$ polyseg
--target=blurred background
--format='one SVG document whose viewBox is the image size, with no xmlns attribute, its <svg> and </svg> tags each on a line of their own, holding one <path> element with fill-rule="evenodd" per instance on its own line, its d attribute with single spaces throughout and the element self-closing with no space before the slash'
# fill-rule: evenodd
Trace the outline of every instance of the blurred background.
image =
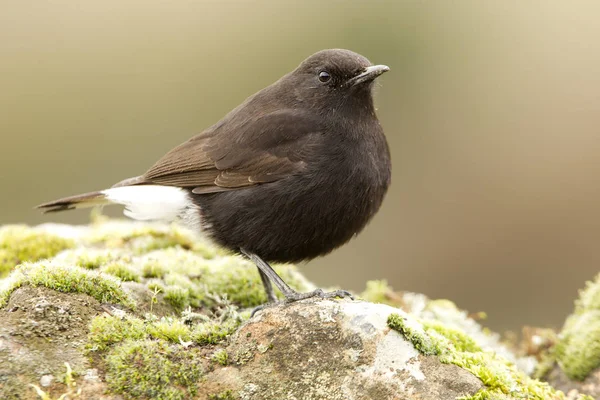
<svg viewBox="0 0 600 400">
<path fill-rule="evenodd" d="M 421 292 L 433 298 L 450 298 L 464 309 L 488 312 L 487 326 L 497 329 L 517 329 L 523 324 L 558 327 L 572 308 L 578 290 L 600 270 L 600 32 L 600 2 L 518 1 L 481 2 L 353 1 L 208 1 L 106 0 L 94 2 L 3 0 L 0 11 L 0 223 L 88 222 L 88 211 L 42 216 L 31 208 L 38 203 L 73 194 L 105 188 L 123 178 L 141 174 L 169 149 L 214 123 L 251 94 L 279 78 L 316 50 L 334 47 L 349 48 L 391 68 L 380 80 L 375 93 L 379 116 L 387 134 L 393 156 L 393 184 L 382 209 L 363 234 L 334 253 L 301 268 L 316 284 L 362 290 L 367 279 L 386 279 L 395 289 Z"/>
</svg>

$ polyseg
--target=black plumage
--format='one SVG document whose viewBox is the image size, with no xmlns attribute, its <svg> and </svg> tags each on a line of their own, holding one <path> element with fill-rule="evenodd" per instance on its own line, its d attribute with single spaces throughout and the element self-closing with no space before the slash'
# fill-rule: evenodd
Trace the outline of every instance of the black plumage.
<svg viewBox="0 0 600 400">
<path fill-rule="evenodd" d="M 298 68 L 247 99 L 216 124 L 167 153 L 143 175 L 120 182 L 115 187 L 158 185 L 179 187 L 187 191 L 194 210 L 198 213 L 199 228 L 221 246 L 246 254 L 257 263 L 271 301 L 275 299 L 267 279 L 272 279 L 290 301 L 317 295 L 325 296 L 347 295 L 347 292 L 301 294 L 291 291 L 264 261 L 291 262 L 311 259 L 329 252 L 346 242 L 362 230 L 380 207 L 391 180 L 391 166 L 388 146 L 373 105 L 372 88 L 374 79 L 389 69 L 384 66 L 373 66 L 366 58 L 347 50 L 334 49 L 321 51 L 309 57 Z M 56 211 L 101 203 L 108 191 L 102 191 L 59 200 L 38 206 L 46 211 Z"/>
</svg>

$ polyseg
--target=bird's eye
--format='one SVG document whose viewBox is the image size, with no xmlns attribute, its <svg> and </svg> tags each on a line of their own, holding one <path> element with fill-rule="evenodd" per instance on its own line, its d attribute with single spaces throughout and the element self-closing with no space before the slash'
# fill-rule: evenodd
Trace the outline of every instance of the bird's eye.
<svg viewBox="0 0 600 400">
<path fill-rule="evenodd" d="M 319 80 L 324 83 L 329 81 L 331 79 L 331 75 L 326 71 L 320 71 L 318 75 Z"/>
</svg>

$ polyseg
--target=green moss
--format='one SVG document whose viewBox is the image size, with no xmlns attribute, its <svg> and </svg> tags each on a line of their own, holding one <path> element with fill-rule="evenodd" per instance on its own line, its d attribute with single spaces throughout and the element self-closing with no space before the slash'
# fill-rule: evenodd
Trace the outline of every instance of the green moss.
<svg viewBox="0 0 600 400">
<path fill-rule="evenodd" d="M 165 287 L 163 282 L 161 280 L 157 279 L 149 279 L 146 283 L 146 287 L 150 290 L 154 292 L 160 293 L 165 291 Z"/>
<path fill-rule="evenodd" d="M 525 398 L 532 400 L 565 399 L 564 394 L 551 388 L 548 384 L 532 379 L 516 369 L 516 367 L 502 357 L 492 352 L 482 351 L 478 345 L 462 331 L 443 327 L 440 323 L 423 322 L 409 315 L 391 314 L 388 318 L 388 325 L 412 342 L 417 350 L 426 355 L 436 355 L 441 362 L 456 365 L 471 372 L 483 382 L 485 388 L 473 396 L 460 398 L 466 400 Z"/>
<path fill-rule="evenodd" d="M 168 286 L 164 288 L 164 297 L 163 295 L 164 300 L 174 307 L 178 309 L 182 309 L 189 305 L 189 292 L 187 289 L 181 288 L 177 286 Z"/>
<path fill-rule="evenodd" d="M 0 308 L 6 304 L 11 293 L 16 289 L 27 284 L 34 286 L 42 286 L 65 293 L 83 293 L 91 296 L 102 303 L 109 303 L 120 304 L 133 309 L 135 304 L 131 297 L 121 288 L 121 282 L 112 276 L 93 271 L 89 271 L 79 267 L 59 265 L 50 261 L 46 262 L 42 261 L 37 263 L 27 263 L 20 266 L 3 282 L 0 291 Z"/>
<path fill-rule="evenodd" d="M 219 349 L 212 355 L 211 359 L 215 362 L 223 366 L 224 366 L 228 365 L 229 355 L 228 357 L 228 352 L 224 349 Z"/>
<path fill-rule="evenodd" d="M 194 245 L 194 236 L 191 231 L 175 225 L 167 226 L 155 224 L 137 224 L 128 222 L 108 221 L 102 221 L 94 226 L 93 232 L 87 237 L 91 244 L 101 244 L 109 248 L 126 248 L 135 254 L 142 254 L 150 252 L 154 250 L 175 247 L 180 247 L 186 249 L 191 249 Z"/>
<path fill-rule="evenodd" d="M 154 250 L 180 246 L 185 249 L 191 248 L 192 242 L 184 236 L 167 234 L 154 234 L 149 237 L 144 234 L 137 237 L 131 237 L 131 247 L 133 247 L 134 252 L 138 254 L 146 253 Z"/>
<path fill-rule="evenodd" d="M 53 257 L 61 251 L 75 246 L 74 241 L 67 239 L 45 232 L 42 230 L 19 225 L 8 225 L 0 228 L 0 278 L 6 275 L 19 264 L 25 262 L 32 262 Z"/>
<path fill-rule="evenodd" d="M 262 283 L 254 265 L 237 256 L 216 257 L 211 260 L 207 260 L 194 253 L 178 248 L 171 248 L 151 252 L 134 259 L 132 263 L 139 274 L 145 278 L 151 277 L 146 283 L 150 290 L 157 288 L 162 292 L 159 299 L 180 310 L 188 306 L 197 307 L 218 307 L 224 300 L 245 308 L 253 307 L 265 303 L 266 299 Z M 290 284 L 300 290 L 308 290 L 312 289 L 291 266 L 277 266 L 276 268 Z"/>
<path fill-rule="evenodd" d="M 142 278 L 151 278 L 144 283 L 152 290 L 157 287 L 161 292 L 160 299 L 180 310 L 190 305 L 197 308 L 204 307 L 214 308 L 219 306 L 225 300 L 241 307 L 248 308 L 263 304 L 267 299 L 258 273 L 255 266 L 251 263 L 238 256 L 221 256 L 216 254 L 213 259 L 206 259 L 189 250 L 185 250 L 180 247 L 174 247 L 150 252 L 134 258 L 131 264 Z M 291 286 L 302 291 L 313 289 L 292 266 L 275 266 L 276 269 Z"/>
<path fill-rule="evenodd" d="M 150 252 L 141 259 L 142 264 L 161 265 L 160 271 L 157 275 L 162 274 L 161 280 L 165 285 L 161 288 L 165 301 L 177 308 L 181 309 L 189 305 L 196 307 L 212 307 L 216 305 L 223 299 L 244 308 L 250 308 L 266 302 L 266 296 L 258 273 L 254 265 L 238 256 L 230 256 L 216 257 L 211 260 L 204 259 L 196 254 L 176 248 Z M 291 286 L 299 290 L 308 290 L 312 289 L 291 266 L 276 266 L 276 269 Z M 145 275 L 154 275 L 150 272 Z"/>
<path fill-rule="evenodd" d="M 166 274 L 167 270 L 159 263 L 151 260 L 143 264 L 142 269 L 142 274 L 144 278 L 162 278 Z"/>
<path fill-rule="evenodd" d="M 123 317 L 109 316 L 99 316 L 92 319 L 89 328 L 89 337 L 90 343 L 88 348 L 93 351 L 103 351 L 113 344 L 122 342 L 127 339 L 142 339 L 146 337 L 145 327 L 144 322 L 140 319 L 128 316 Z"/>
<path fill-rule="evenodd" d="M 137 398 L 166 399 L 187 399 L 197 394 L 197 384 L 203 374 L 202 357 L 199 350 L 194 348 L 185 348 L 180 345 L 171 345 L 167 342 L 150 340 L 134 341 L 128 340 L 113 347 L 105 359 L 107 367 L 107 382 L 112 392 L 122 394 L 125 399 Z"/>
<path fill-rule="evenodd" d="M 576 313 L 582 313 L 591 310 L 600 310 L 600 274 L 595 277 L 595 280 L 586 283 L 586 288 L 580 292 L 580 296 L 576 301 Z"/>
<path fill-rule="evenodd" d="M 141 278 L 140 274 L 131 266 L 123 262 L 117 261 L 118 262 L 113 262 L 106 265 L 102 268 L 102 272 L 112 275 L 117 277 L 123 281 L 130 281 L 139 282 Z"/>
<path fill-rule="evenodd" d="M 146 320 L 127 315 L 95 317 L 90 324 L 90 332 L 88 349 L 99 352 L 106 366 L 107 382 L 112 392 L 122 394 L 124 398 L 181 399 L 192 398 L 197 392 L 203 373 L 202 361 L 206 359 L 201 349 L 188 343 L 193 331 L 195 342 L 203 344 L 216 343 L 224 339 L 237 328 L 247 315 L 242 316 L 235 311 L 233 306 L 222 311 L 220 319 L 200 323 L 193 327 L 187 325 L 179 319 L 168 317 L 157 320 L 153 315 L 148 315 Z M 228 364 L 228 353 L 222 348 L 213 353 L 211 360 L 224 366 Z M 226 391 L 214 396 L 234 396 Z M 214 397 L 226 399 L 235 397 Z M 183 314 L 195 314 L 190 311 Z"/>
<path fill-rule="evenodd" d="M 478 352 L 483 351 L 478 344 L 470 337 L 461 330 L 450 328 L 436 321 L 424 321 L 423 326 L 426 332 L 430 333 L 433 331 L 445 338 L 451 341 L 456 350 L 462 352 Z"/>
<path fill-rule="evenodd" d="M 99 270 L 125 281 L 143 282 L 152 290 L 159 289 L 161 294 L 155 298 L 181 310 L 188 306 L 213 308 L 220 307 L 224 300 L 245 308 L 250 308 L 267 302 L 262 283 L 254 265 L 241 257 L 229 255 L 183 228 L 156 224 L 141 224 L 96 217 L 91 227 L 80 229 L 79 244 L 83 247 L 60 253 L 55 264 L 74 265 L 91 270 Z M 4 227 L 4 238 L 26 238 L 19 242 L 23 249 L 31 250 L 29 244 L 36 244 L 50 238 L 57 239 L 58 246 L 45 252 L 23 258 L 52 256 L 62 248 L 74 246 L 73 242 L 49 235 L 36 228 L 16 227 Z M 290 285 L 300 291 L 312 290 L 311 285 L 291 266 L 274 266 Z M 12 269 L 17 261 L 13 253 L 24 253 L 12 242 L 5 240 L 0 249 L 0 275 L 3 269 Z M 34 241 L 27 241 L 30 236 Z"/>
<path fill-rule="evenodd" d="M 202 238 L 198 238 L 194 243 L 191 250 L 199 255 L 203 258 L 209 260 L 207 259 L 212 259 L 218 256 L 224 256 L 229 255 L 226 250 L 215 247 L 213 244 Z"/>
<path fill-rule="evenodd" d="M 175 343 L 187 342 L 191 339 L 200 344 L 215 344 L 223 340 L 230 334 L 234 332 L 241 322 L 241 317 L 235 316 L 222 322 L 211 320 L 203 322 L 191 327 L 180 320 L 172 317 L 164 317 L 159 320 L 143 320 L 129 315 L 119 316 L 98 316 L 91 321 L 89 329 L 89 343 L 88 348 L 92 351 L 103 351 L 114 344 L 122 342 L 127 339 L 145 339 L 150 337 Z M 218 362 L 227 361 L 227 354 L 220 354 Z"/>
<path fill-rule="evenodd" d="M 428 301 L 425 307 L 426 310 L 434 312 L 439 313 L 438 310 L 454 312 L 459 311 L 455 303 L 449 300 L 445 299 L 435 299 Z"/>
<path fill-rule="evenodd" d="M 267 299 L 258 273 L 255 267 L 240 258 L 232 257 L 216 259 L 202 278 L 202 282 L 208 291 L 221 295 L 226 295 L 229 300 L 241 307 L 253 307 L 265 303 Z M 205 300 L 210 304 L 210 299 Z"/>
<path fill-rule="evenodd" d="M 110 258 L 103 255 L 84 254 L 76 261 L 76 265 L 86 269 L 97 269 L 110 261 Z"/>
<path fill-rule="evenodd" d="M 190 337 L 190 327 L 178 320 L 171 318 L 162 318 L 160 321 L 151 323 L 146 330 L 152 337 L 178 343 L 182 341 L 188 341 Z"/>
<path fill-rule="evenodd" d="M 588 282 L 586 288 L 580 292 L 580 296 L 576 303 L 575 312 L 568 317 L 559 336 L 559 341 L 553 349 L 552 354 L 566 375 L 572 379 L 583 380 L 595 369 L 600 367 L 600 275 L 598 275 L 594 282 Z"/>
<path fill-rule="evenodd" d="M 61 252 L 55 259 L 55 261 L 70 265 L 75 265 L 87 269 L 93 270 L 98 269 L 104 265 L 118 260 L 125 257 L 119 251 L 102 249 L 84 248 L 79 248 Z"/>
<path fill-rule="evenodd" d="M 234 400 L 239 399 L 239 396 L 235 396 L 232 390 L 226 390 L 217 394 L 213 394 L 209 395 L 208 399 L 211 400 Z"/>
<path fill-rule="evenodd" d="M 367 282 L 365 291 L 360 294 L 360 297 L 367 301 L 375 303 L 380 303 L 389 304 L 389 295 L 392 291 L 388 284 L 386 280 L 373 280 Z"/>
<path fill-rule="evenodd" d="M 215 344 L 227 338 L 231 334 L 235 332 L 241 323 L 241 319 L 235 318 L 231 318 L 221 323 L 213 322 L 206 322 L 196 325 L 191 332 L 191 340 L 201 345 L 208 344 Z"/>
<path fill-rule="evenodd" d="M 176 273 L 170 273 L 165 275 L 163 279 L 166 285 L 171 286 L 175 286 L 184 289 L 188 290 L 188 292 L 194 291 L 196 285 L 186 276 L 182 274 Z"/>
<path fill-rule="evenodd" d="M 390 314 L 387 320 L 387 323 L 389 327 L 399 332 L 410 341 L 411 341 L 417 350 L 426 355 L 435 355 L 440 354 L 441 350 L 436 345 L 430 337 L 423 329 L 414 323 L 410 326 L 411 321 L 406 318 L 402 317 L 398 314 Z"/>
<path fill-rule="evenodd" d="M 153 251 L 139 257 L 139 263 L 142 265 L 149 263 L 161 266 L 159 267 L 166 272 L 181 274 L 190 277 L 201 277 L 209 269 L 212 262 L 188 250 L 185 250 L 179 247 L 170 248 Z"/>
<path fill-rule="evenodd" d="M 12 252 L 6 249 L 0 248 L 0 280 L 4 276 L 8 274 L 19 262 L 18 258 L 15 257 Z"/>
<path fill-rule="evenodd" d="M 545 351 L 540 354 L 539 359 L 533 373 L 532 372 L 532 377 L 536 379 L 544 380 L 547 375 L 554 367 L 556 363 L 555 357 L 549 352 Z"/>
<path fill-rule="evenodd" d="M 572 322 L 567 322 L 570 326 L 560 335 L 560 340 L 553 350 L 553 352 L 560 366 L 563 370 L 571 379 L 582 380 L 586 378 L 592 371 L 600 366 L 600 311 L 590 311 L 580 315 L 572 316 L 568 319 L 576 320 Z"/>
<path fill-rule="evenodd" d="M 488 391 L 481 391 L 472 396 L 458 398 L 457 400 L 512 400 L 515 399 L 509 396 L 508 396 L 501 393 L 492 393 Z"/>
<path fill-rule="evenodd" d="M 231 302 L 238 305 L 243 308 L 250 308 L 263 304 L 267 301 L 264 289 L 255 265 L 237 256 L 231 256 L 218 258 L 210 262 L 209 267 L 202 276 L 201 281 L 208 291 L 222 295 L 226 295 Z M 290 265 L 274 265 L 273 267 L 282 278 L 293 288 L 300 291 L 307 291 L 313 289 L 299 275 L 296 271 L 295 267 Z M 210 299 L 205 299 L 210 305 Z"/>
</svg>

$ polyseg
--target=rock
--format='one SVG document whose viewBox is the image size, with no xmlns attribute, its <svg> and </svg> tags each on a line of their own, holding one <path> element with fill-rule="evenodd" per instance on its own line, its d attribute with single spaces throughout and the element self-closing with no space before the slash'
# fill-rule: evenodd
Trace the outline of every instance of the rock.
<svg viewBox="0 0 600 400">
<path fill-rule="evenodd" d="M 558 364 L 554 364 L 552 368 L 543 379 L 552 384 L 556 388 L 566 393 L 584 393 L 595 398 L 600 398 L 600 368 L 598 368 L 589 373 L 583 380 L 574 380 L 568 377 Z"/>
<path fill-rule="evenodd" d="M 54 376 L 52 375 L 43 375 L 40 379 L 40 384 L 42 387 L 46 387 L 50 386 L 53 382 L 54 380 Z"/>
<path fill-rule="evenodd" d="M 446 300 L 429 300 L 423 295 L 393 292 L 384 282 L 369 282 L 362 301 L 308 299 L 294 304 L 270 306 L 250 319 L 250 310 L 266 300 L 258 273 L 252 263 L 216 248 L 180 226 L 113 221 L 100 218 L 89 226 L 45 225 L 38 227 L 2 227 L 0 237 L 0 273 L 9 275 L 0 279 L 0 399 L 60 398 L 67 399 L 211 399 L 215 400 L 312 399 L 460 399 L 469 400 L 498 399 L 566 399 L 565 394 L 527 376 L 538 362 L 534 357 L 521 357 L 502 343 L 499 336 L 486 330 L 466 312 Z M 315 289 L 292 265 L 275 265 L 276 270 L 298 291 Z M 574 391 L 570 399 L 585 399 Z M 567 390 L 572 386 L 557 384 Z"/>
<path fill-rule="evenodd" d="M 64 376 L 66 361 L 78 371 L 89 364 L 83 350 L 88 341 L 88 325 L 91 319 L 101 311 L 99 303 L 88 295 L 62 293 L 43 287 L 23 286 L 13 292 L 7 305 L 0 313 L 0 394 L 2 399 L 19 398 L 36 398 L 28 385 L 37 382 L 44 388 L 62 387 L 55 377 Z"/>
<path fill-rule="evenodd" d="M 84 380 L 89 381 L 99 381 L 100 379 L 99 374 L 98 376 L 98 371 L 96 368 L 93 368 L 86 370 L 84 375 L 83 378 Z"/>
<path fill-rule="evenodd" d="M 387 326 L 387 317 L 398 310 L 386 305 L 363 302 L 320 300 L 309 300 L 286 306 L 268 308 L 242 326 L 234 336 L 226 350 L 231 356 L 233 367 L 218 369 L 207 375 L 206 381 L 213 383 L 218 390 L 229 390 L 248 400 L 275 399 L 332 400 L 345 400 L 433 398 L 441 400 L 453 400 L 460 396 L 472 396 L 484 387 L 482 382 L 470 373 L 454 365 L 443 364 L 435 357 L 423 356 L 400 334 Z"/>
</svg>

